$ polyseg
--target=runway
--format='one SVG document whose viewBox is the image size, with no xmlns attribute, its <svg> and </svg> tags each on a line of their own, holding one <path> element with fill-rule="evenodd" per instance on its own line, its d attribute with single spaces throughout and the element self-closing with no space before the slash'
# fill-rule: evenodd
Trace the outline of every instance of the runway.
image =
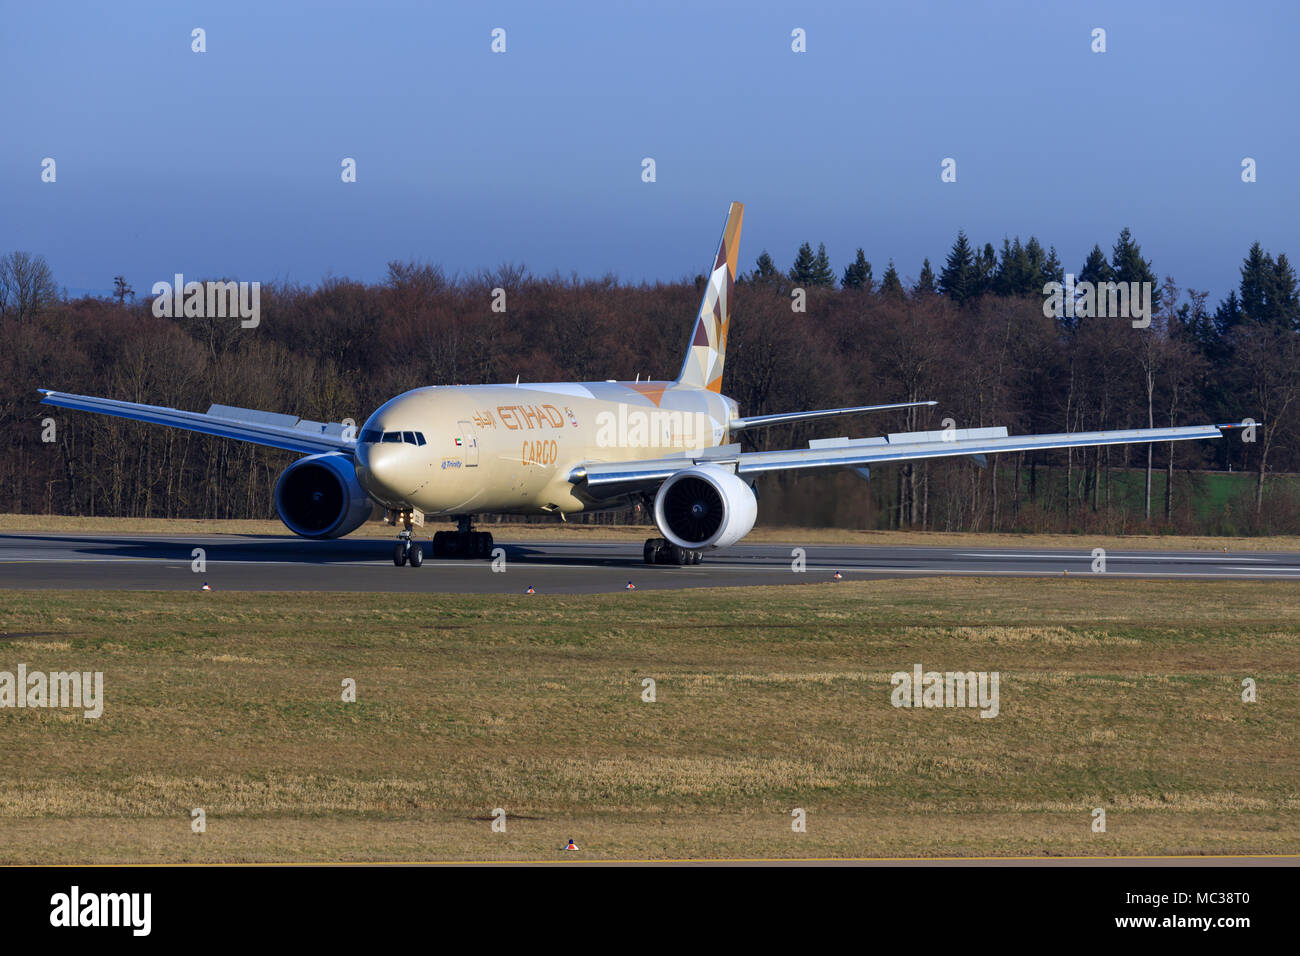
<svg viewBox="0 0 1300 956">
<path fill-rule="evenodd" d="M 640 542 L 497 541 L 505 556 L 497 572 L 490 561 L 426 560 L 421 569 L 393 566 L 391 540 L 372 538 L 312 541 L 291 536 L 22 533 L 0 533 L 0 588 L 190 590 L 208 583 L 213 590 L 521 593 L 531 586 L 538 593 L 604 593 L 625 588 L 629 580 L 639 589 L 800 584 L 831 580 L 837 571 L 845 581 L 910 576 L 1094 576 L 1092 550 L 804 545 L 803 571 L 796 569 L 795 545 L 747 544 L 708 554 L 703 564 L 689 567 L 649 566 L 642 561 Z M 1300 552 L 1220 552 L 1107 551 L 1104 575 L 1123 578 L 1300 580 Z M 202 549 L 204 566 L 195 571 L 194 549 Z"/>
</svg>

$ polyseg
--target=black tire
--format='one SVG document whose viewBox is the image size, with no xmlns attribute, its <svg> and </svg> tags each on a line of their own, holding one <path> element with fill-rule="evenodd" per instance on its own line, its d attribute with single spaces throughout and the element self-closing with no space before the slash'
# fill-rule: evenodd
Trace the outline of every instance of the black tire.
<svg viewBox="0 0 1300 956">
<path fill-rule="evenodd" d="M 395 548 L 393 557 L 393 561 L 396 566 L 400 567 L 406 564 L 407 560 L 407 553 L 405 543 L 398 543 Z"/>
<path fill-rule="evenodd" d="M 423 562 L 423 548 L 418 544 L 413 544 L 410 550 L 408 558 L 410 567 L 419 568 Z"/>
<path fill-rule="evenodd" d="M 691 559 L 690 563 L 693 565 L 697 565 L 701 564 L 703 556 L 703 552 L 698 550 L 693 550 L 691 553 Z"/>
<path fill-rule="evenodd" d="M 431 545 L 432 555 L 435 558 L 442 558 L 447 556 L 447 552 L 446 541 L 448 532 L 438 531 L 433 536 Z"/>
<path fill-rule="evenodd" d="M 659 550 L 655 539 L 646 539 L 644 544 L 643 553 L 644 560 L 646 564 L 655 564 L 657 559 Z"/>
</svg>

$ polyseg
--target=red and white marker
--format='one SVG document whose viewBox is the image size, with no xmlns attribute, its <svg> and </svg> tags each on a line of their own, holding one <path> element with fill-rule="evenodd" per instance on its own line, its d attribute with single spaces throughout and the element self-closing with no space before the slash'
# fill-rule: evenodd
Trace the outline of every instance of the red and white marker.
<svg viewBox="0 0 1300 956">
<path fill-rule="evenodd" d="M 533 594 L 536 592 L 535 591 L 534 587 L 530 585 L 525 592 L 529 594 Z"/>
</svg>

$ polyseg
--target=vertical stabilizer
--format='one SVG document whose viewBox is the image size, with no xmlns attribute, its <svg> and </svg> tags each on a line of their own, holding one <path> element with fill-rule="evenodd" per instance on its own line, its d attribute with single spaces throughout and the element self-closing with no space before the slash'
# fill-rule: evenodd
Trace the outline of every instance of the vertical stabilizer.
<svg viewBox="0 0 1300 956">
<path fill-rule="evenodd" d="M 678 382 L 720 392 L 736 272 L 743 211 L 743 203 L 733 201 L 707 284 Z"/>
</svg>

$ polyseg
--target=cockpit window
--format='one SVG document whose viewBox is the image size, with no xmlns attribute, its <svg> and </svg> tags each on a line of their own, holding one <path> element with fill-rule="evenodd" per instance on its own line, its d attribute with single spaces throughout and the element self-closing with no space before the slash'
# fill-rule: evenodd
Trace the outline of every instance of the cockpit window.
<svg viewBox="0 0 1300 956">
<path fill-rule="evenodd" d="M 381 432 L 377 430 L 364 430 L 361 435 L 361 443 L 402 443 L 420 446 L 426 445 L 425 437 L 422 432 L 410 431 L 397 431 Z"/>
</svg>

